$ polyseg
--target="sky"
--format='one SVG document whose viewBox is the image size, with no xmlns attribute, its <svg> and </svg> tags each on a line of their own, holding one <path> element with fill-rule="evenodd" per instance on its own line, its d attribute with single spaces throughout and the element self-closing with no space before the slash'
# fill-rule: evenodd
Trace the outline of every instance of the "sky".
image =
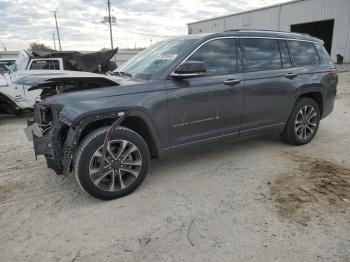
<svg viewBox="0 0 350 262">
<path fill-rule="evenodd" d="M 29 48 L 29 42 L 38 42 L 43 43 L 52 48 L 54 47 L 53 32 L 57 37 L 53 12 L 56 9 L 62 49 L 67 50 L 92 51 L 104 48 L 110 48 L 109 27 L 101 22 L 107 14 L 107 0 L 0 0 L 0 50 L 3 51 L 3 44 L 9 50 L 17 50 Z M 117 24 L 113 26 L 114 46 L 122 48 L 147 47 L 152 43 L 174 36 L 187 34 L 187 23 L 210 18 L 239 12 L 280 3 L 288 2 L 288 0 L 179 0 L 156 0 L 152 1 L 142 0 L 131 0 L 127 1 L 117 0 L 111 0 L 112 10 L 112 15 L 116 17 Z"/>
</svg>

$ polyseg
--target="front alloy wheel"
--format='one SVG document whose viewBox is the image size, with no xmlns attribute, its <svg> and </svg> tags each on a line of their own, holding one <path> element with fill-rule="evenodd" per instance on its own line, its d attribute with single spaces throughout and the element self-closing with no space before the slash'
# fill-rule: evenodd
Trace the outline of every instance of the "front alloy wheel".
<svg viewBox="0 0 350 262">
<path fill-rule="evenodd" d="M 126 140 L 113 140 L 108 142 L 107 150 L 105 160 L 102 162 L 102 154 L 103 146 L 100 147 L 92 156 L 90 160 L 89 171 L 90 178 L 95 185 L 102 190 L 111 192 L 123 190 L 132 184 L 140 174 L 142 163 L 142 157 L 139 149 L 132 143 Z M 103 162 L 103 167 L 100 166 Z"/>
<path fill-rule="evenodd" d="M 116 131 L 111 134 L 110 140 L 107 144 L 105 157 L 104 160 L 102 155 L 104 141 L 109 128 L 105 127 L 94 131 L 85 138 L 81 143 L 77 151 L 74 161 L 74 172 L 79 185 L 89 194 L 97 198 L 106 200 L 115 199 L 129 194 L 139 186 L 147 174 L 150 160 L 150 154 L 147 144 L 141 136 L 135 132 L 125 127 L 118 127 Z"/>
</svg>

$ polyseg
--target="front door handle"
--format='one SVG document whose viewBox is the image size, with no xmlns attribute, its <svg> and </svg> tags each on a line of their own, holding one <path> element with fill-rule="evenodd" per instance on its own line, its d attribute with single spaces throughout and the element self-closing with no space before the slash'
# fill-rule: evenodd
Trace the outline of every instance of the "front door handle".
<svg viewBox="0 0 350 262">
<path fill-rule="evenodd" d="M 224 84 L 227 85 L 231 85 L 231 86 L 239 84 L 241 81 L 242 80 L 234 79 L 226 79 L 228 80 L 224 81 Z"/>
<path fill-rule="evenodd" d="M 293 79 L 297 77 L 298 75 L 294 73 L 289 73 L 285 74 L 285 77 L 289 79 Z"/>
</svg>

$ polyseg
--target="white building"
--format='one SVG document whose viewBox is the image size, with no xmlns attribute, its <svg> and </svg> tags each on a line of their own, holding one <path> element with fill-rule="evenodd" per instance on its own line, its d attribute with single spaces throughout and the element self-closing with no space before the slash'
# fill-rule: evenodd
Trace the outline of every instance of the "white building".
<svg viewBox="0 0 350 262">
<path fill-rule="evenodd" d="M 188 30 L 189 34 L 209 33 L 220 32 L 231 29 L 252 29 L 271 30 L 306 33 L 324 40 L 326 49 L 331 55 L 334 60 L 336 60 L 336 55 L 341 54 L 344 58 L 344 63 L 350 63 L 350 0 L 297 0 L 290 2 L 235 14 L 208 19 L 188 24 Z"/>
</svg>

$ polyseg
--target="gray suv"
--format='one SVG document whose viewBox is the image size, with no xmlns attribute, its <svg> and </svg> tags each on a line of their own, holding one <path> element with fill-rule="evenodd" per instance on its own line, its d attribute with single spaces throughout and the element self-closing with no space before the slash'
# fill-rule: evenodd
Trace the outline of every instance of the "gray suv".
<svg viewBox="0 0 350 262">
<path fill-rule="evenodd" d="M 27 122 L 33 134 L 35 155 L 45 155 L 49 169 L 54 169 L 57 174 L 66 174 L 73 171 L 80 186 L 89 194 L 100 199 L 113 199 L 127 195 L 137 188 L 146 176 L 152 158 L 158 158 L 177 149 L 227 138 L 233 139 L 270 133 L 280 134 L 283 140 L 292 145 L 303 145 L 309 143 L 316 135 L 321 119 L 330 114 L 333 109 L 338 79 L 336 68 L 324 48 L 322 41 L 305 34 L 265 31 L 232 30 L 221 33 L 180 37 L 158 43 L 142 52 L 123 65 L 110 75 L 103 78 L 90 76 L 85 77 L 84 73 L 76 72 L 72 75 L 44 81 L 35 80 L 36 88 L 43 88 L 43 100 L 35 105 L 35 118 Z"/>
</svg>

